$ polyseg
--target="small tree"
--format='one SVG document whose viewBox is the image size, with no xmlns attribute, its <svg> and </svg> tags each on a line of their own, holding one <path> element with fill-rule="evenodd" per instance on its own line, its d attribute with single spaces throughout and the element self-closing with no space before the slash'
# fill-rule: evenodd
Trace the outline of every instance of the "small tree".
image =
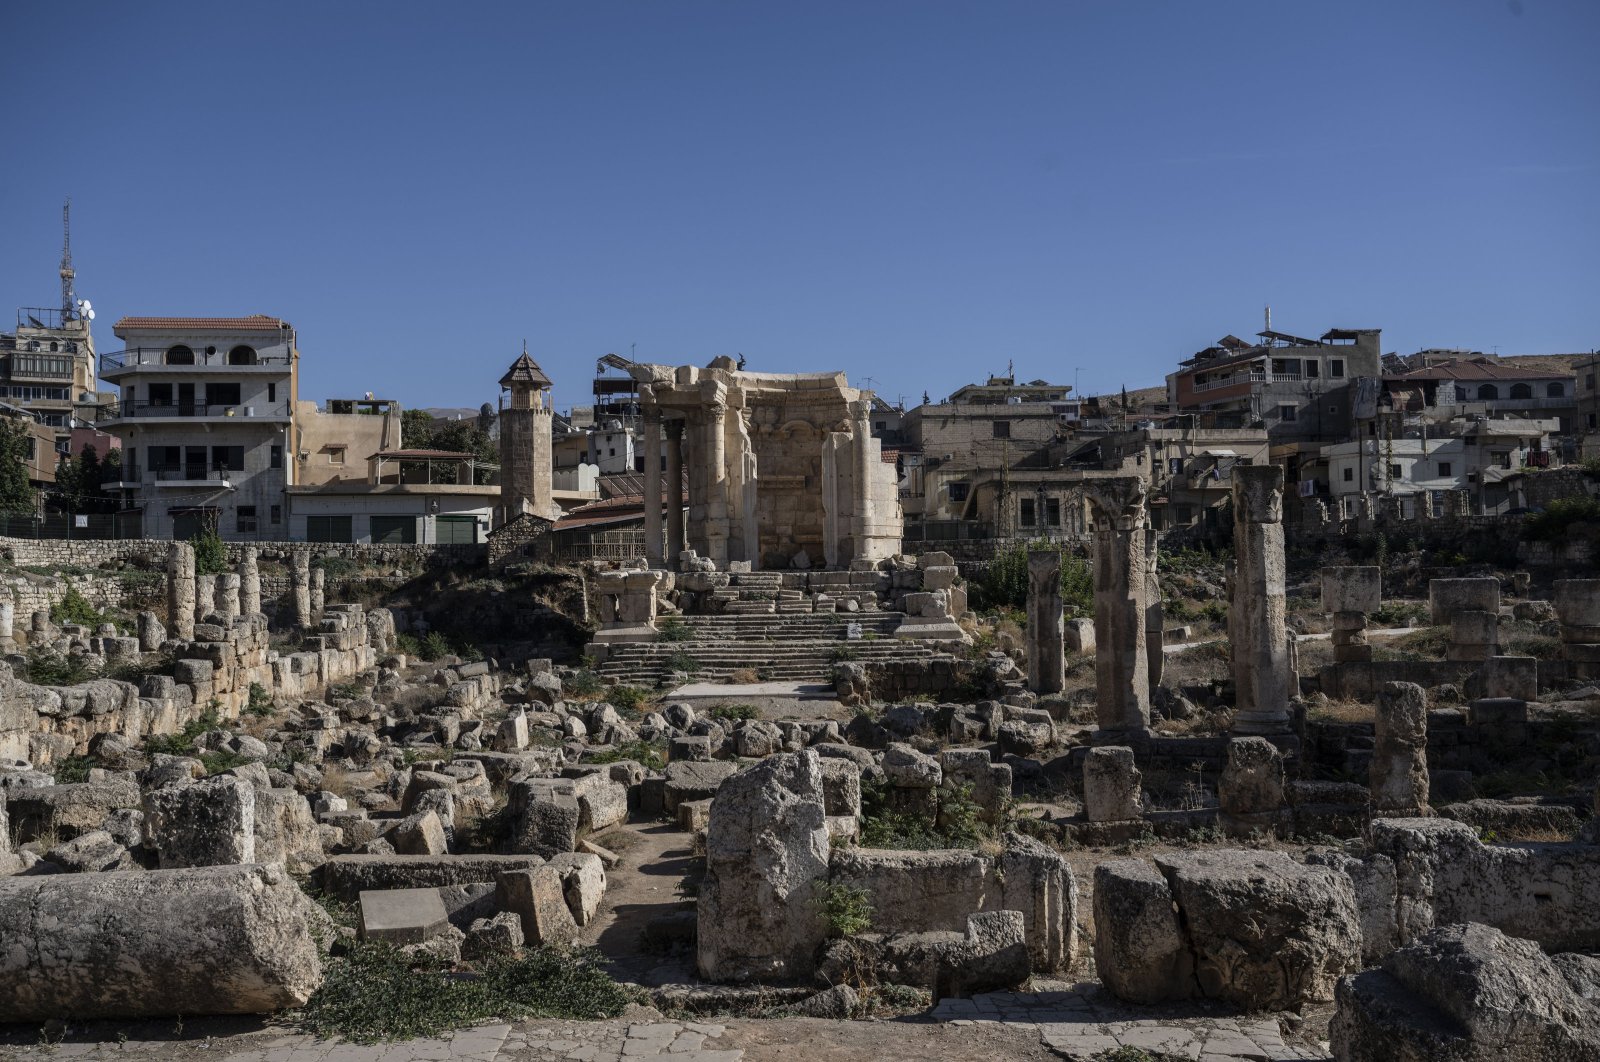
<svg viewBox="0 0 1600 1062">
<path fill-rule="evenodd" d="M 32 462 L 29 452 L 34 440 L 21 423 L 9 417 L 0 417 L 0 514 L 33 515 L 37 510 L 37 493 L 29 481 L 28 470 Z"/>
<path fill-rule="evenodd" d="M 195 570 L 197 575 L 214 575 L 230 571 L 226 547 L 216 529 L 214 522 L 209 523 L 191 539 L 195 556 Z"/>
</svg>

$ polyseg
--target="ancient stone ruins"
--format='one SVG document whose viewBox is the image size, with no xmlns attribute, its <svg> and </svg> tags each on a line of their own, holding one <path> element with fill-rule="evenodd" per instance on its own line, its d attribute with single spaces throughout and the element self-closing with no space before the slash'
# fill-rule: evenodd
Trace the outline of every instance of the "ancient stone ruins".
<svg viewBox="0 0 1600 1062">
<path fill-rule="evenodd" d="M 1037 546 L 1020 554 L 1018 610 L 994 612 L 997 580 L 938 551 L 903 554 L 894 479 L 866 425 L 866 401 L 838 376 L 745 374 L 719 362 L 706 369 L 639 366 L 648 468 L 689 484 L 684 506 L 646 507 L 644 560 L 471 574 L 481 559 L 375 553 L 292 544 L 228 547 L 222 572 L 186 543 L 145 543 L 100 558 L 161 587 L 126 626 L 0 610 L 0 1021 L 18 1023 L 289 1012 L 313 1002 L 336 962 L 386 943 L 434 978 L 543 948 L 598 946 L 604 968 L 662 1012 L 1032 1021 L 1063 1058 L 1135 1046 L 1186 1058 L 1335 1058 L 1351 1061 L 1600 1059 L 1600 856 L 1592 791 L 1600 755 L 1600 579 L 1470 575 L 1298 561 L 1285 549 L 1282 470 L 1242 464 L 1233 470 L 1231 560 L 1165 552 L 1149 527 L 1145 483 L 1122 475 L 1088 481 L 1089 557 Z M 19 584 L 50 585 L 37 543 L 6 541 Z M 478 610 L 500 606 L 474 654 L 439 637 Z M 538 514 L 540 487 L 525 483 L 508 518 Z M 1217 630 L 1205 636 L 1195 603 L 1209 598 Z"/>
</svg>

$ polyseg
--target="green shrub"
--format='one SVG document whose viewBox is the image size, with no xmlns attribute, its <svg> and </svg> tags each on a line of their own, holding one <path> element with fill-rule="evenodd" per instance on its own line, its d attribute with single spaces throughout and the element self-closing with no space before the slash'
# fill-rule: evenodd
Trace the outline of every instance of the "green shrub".
<svg viewBox="0 0 1600 1062">
<path fill-rule="evenodd" d="M 847 937 L 866 932 L 871 928 L 874 911 L 868 892 L 862 888 L 845 885 L 841 883 L 828 883 L 821 888 L 815 902 L 821 910 L 831 934 L 836 937 Z"/>
<path fill-rule="evenodd" d="M 1061 551 L 1061 587 L 1067 619 L 1093 615 L 1093 581 L 1092 570 L 1084 559 L 1072 555 L 1056 543 L 1042 541 L 1016 545 L 995 555 L 971 588 L 973 607 L 981 609 L 1025 608 L 1028 588 L 1028 554 L 1031 550 L 1056 549 Z"/>
<path fill-rule="evenodd" d="M 681 650 L 676 650 L 667 657 L 665 661 L 666 668 L 670 671 L 691 675 L 696 674 L 701 670 L 701 665 L 693 655 Z"/>
<path fill-rule="evenodd" d="M 73 784 L 87 781 L 90 770 L 98 766 L 95 758 L 87 756 L 74 756 L 59 761 L 51 766 L 51 772 L 57 784 Z"/>
<path fill-rule="evenodd" d="M 826 658 L 833 663 L 839 663 L 857 661 L 860 657 L 860 650 L 856 647 L 847 643 L 830 648 Z"/>
<path fill-rule="evenodd" d="M 693 640 L 695 636 L 694 631 L 678 616 L 668 616 L 657 624 L 659 639 L 668 642 L 681 642 Z"/>
<path fill-rule="evenodd" d="M 347 954 L 327 963 L 325 981 L 298 1016 L 301 1026 L 316 1036 L 366 1043 L 430 1036 L 491 1019 L 512 1020 L 539 1018 L 590 1020 L 618 1017 L 629 1004 L 639 1001 L 639 994 L 614 982 L 602 969 L 602 958 L 594 951 L 567 952 L 550 948 L 529 949 L 522 957 L 490 960 L 473 979 L 453 975 L 436 959 L 408 956 L 385 942 L 354 943 Z"/>
<path fill-rule="evenodd" d="M 165 735 L 151 735 L 144 740 L 143 749 L 147 755 L 162 754 L 182 756 L 194 755 L 196 738 L 220 726 L 221 722 L 215 701 L 211 706 L 199 717 L 191 721 L 175 734 Z"/>
<path fill-rule="evenodd" d="M 106 614 L 91 604 L 80 592 L 77 588 L 69 586 L 64 596 L 50 607 L 50 617 L 52 622 L 58 625 L 67 624 L 78 624 L 92 629 L 107 620 Z"/>
<path fill-rule="evenodd" d="M 665 746 L 640 740 L 620 744 L 586 756 L 586 762 L 596 764 L 605 764 L 626 761 L 636 761 L 648 770 L 657 771 L 664 770 L 667 761 Z"/>
<path fill-rule="evenodd" d="M 710 718 L 722 721 L 734 723 L 756 719 L 759 713 L 755 706 L 747 703 L 729 703 L 712 706 L 707 713 Z"/>
<path fill-rule="evenodd" d="M 1600 523 L 1600 498 L 1565 498 L 1550 502 L 1544 512 L 1532 515 L 1525 519 L 1522 530 L 1523 538 L 1534 541 L 1557 541 L 1565 538 L 1570 527 L 1577 523 Z"/>
<path fill-rule="evenodd" d="M 249 687 L 247 704 L 244 709 L 245 713 L 255 716 L 265 716 L 270 714 L 273 706 L 271 696 L 265 687 L 259 683 L 252 682 Z"/>
<path fill-rule="evenodd" d="M 50 686 L 71 686 L 101 677 L 99 665 L 91 658 L 79 656 L 63 655 L 48 647 L 36 646 L 28 650 L 21 677 L 26 681 L 37 685 Z"/>
<path fill-rule="evenodd" d="M 430 630 L 420 641 L 418 648 L 418 655 L 420 659 L 431 662 L 451 654 L 451 647 L 447 638 L 437 630 Z"/>
<path fill-rule="evenodd" d="M 195 557 L 195 570 L 197 575 L 213 575 L 224 574 L 230 570 L 226 546 L 213 526 L 197 532 L 191 541 Z"/>
<path fill-rule="evenodd" d="M 638 713 L 649 700 L 649 692 L 643 688 L 630 686 L 616 686 L 608 690 L 606 694 L 607 700 L 620 710 L 634 713 Z"/>
<path fill-rule="evenodd" d="M 396 634 L 395 641 L 395 652 L 413 658 L 420 659 L 421 644 L 415 636 L 406 632 Z"/>
<path fill-rule="evenodd" d="M 564 690 L 567 694 L 579 697 L 591 697 L 600 693 L 604 688 L 604 682 L 597 673 L 588 669 L 582 669 L 566 677 L 563 681 Z"/>
</svg>

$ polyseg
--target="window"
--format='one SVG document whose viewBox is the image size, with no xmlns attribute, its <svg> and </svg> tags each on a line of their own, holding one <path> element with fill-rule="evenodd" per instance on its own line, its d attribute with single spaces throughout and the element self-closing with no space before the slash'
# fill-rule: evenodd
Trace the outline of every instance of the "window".
<svg viewBox="0 0 1600 1062">
<path fill-rule="evenodd" d="M 953 482 L 948 485 L 948 495 L 951 502 L 964 502 L 968 499 L 969 484 L 965 482 Z"/>
<path fill-rule="evenodd" d="M 230 350 L 228 356 L 228 365 L 253 365 L 258 364 L 257 352 L 249 345 L 237 345 Z"/>
<path fill-rule="evenodd" d="M 307 541 L 348 543 L 352 541 L 352 517 L 348 516 L 311 515 L 306 517 Z"/>
<path fill-rule="evenodd" d="M 1180 475 L 1183 470 L 1183 459 L 1180 457 L 1173 457 L 1168 459 L 1168 471 L 1170 475 Z"/>
<path fill-rule="evenodd" d="M 1547 385 L 1547 397 L 1564 397 L 1564 385 L 1559 382 L 1553 382 Z"/>
<path fill-rule="evenodd" d="M 1388 467 L 1390 479 L 1399 479 L 1403 478 L 1403 467 L 1398 463 L 1390 463 Z"/>
<path fill-rule="evenodd" d="M 417 540 L 417 518 L 413 516 L 381 516 L 375 515 L 370 518 L 371 540 L 373 544 L 414 544 Z"/>
<path fill-rule="evenodd" d="M 1600 420 L 1594 412 L 1587 415 L 1587 425 L 1590 429 L 1594 429 L 1598 426 L 1600 426 Z"/>
<path fill-rule="evenodd" d="M 998 439 L 1009 439 L 1011 436 L 1011 422 L 1007 420 L 996 420 L 992 422 L 992 437 Z"/>
<path fill-rule="evenodd" d="M 1532 389 L 1530 385 L 1522 383 L 1512 385 L 1508 396 L 1513 399 L 1532 399 Z"/>
<path fill-rule="evenodd" d="M 1495 467 L 1505 469 L 1511 468 L 1511 456 L 1509 451 L 1495 451 L 1491 453 L 1491 464 Z"/>
<path fill-rule="evenodd" d="M 257 530 L 256 506 L 239 506 L 236 511 L 236 529 L 239 534 L 254 534 Z"/>
<path fill-rule="evenodd" d="M 173 392 L 171 383 L 151 383 L 146 385 L 147 393 L 147 405 L 152 406 L 171 406 L 173 399 Z M 130 389 L 130 401 L 133 396 Z"/>
<path fill-rule="evenodd" d="M 267 401 L 270 403 L 275 403 L 276 399 L 276 382 L 269 382 L 267 385 Z"/>
<path fill-rule="evenodd" d="M 1335 358 L 1329 360 L 1329 374 L 1330 378 L 1343 378 L 1345 374 L 1344 369 L 1344 359 Z"/>
<path fill-rule="evenodd" d="M 1590 373 L 1585 376 L 1585 388 L 1589 391 L 1594 391 L 1596 388 L 1596 374 Z"/>
<path fill-rule="evenodd" d="M 1345 467 L 1343 470 L 1342 478 L 1345 483 L 1353 482 L 1354 478 L 1354 469 L 1350 467 Z"/>
<path fill-rule="evenodd" d="M 1477 390 L 1477 396 L 1478 400 L 1498 400 L 1499 394 L 1497 387 L 1491 384 L 1482 384 Z"/>
<path fill-rule="evenodd" d="M 193 350 L 188 346 L 179 344 L 167 349 L 165 361 L 169 365 L 195 365 L 195 356 Z"/>
<path fill-rule="evenodd" d="M 1438 476 L 1443 477 L 1450 477 L 1453 473 L 1453 466 L 1451 462 L 1444 462 L 1442 461 L 1438 463 Z"/>
<path fill-rule="evenodd" d="M 1319 377 L 1320 369 L 1320 362 L 1314 359 L 1306 359 L 1304 363 L 1304 373 L 1307 379 L 1315 379 Z"/>
<path fill-rule="evenodd" d="M 470 515 L 464 516 L 457 515 L 453 516 L 438 516 L 435 521 L 435 540 L 441 544 L 472 544 L 478 541 L 477 535 L 478 525 L 476 518 Z"/>
<path fill-rule="evenodd" d="M 1019 521 L 1022 527 L 1033 527 L 1035 523 L 1035 502 L 1033 498 L 1021 498 L 1019 504 Z"/>
<path fill-rule="evenodd" d="M 1297 407 L 1291 404 L 1283 404 L 1278 407 L 1279 418 L 1281 421 L 1292 422 L 1297 420 Z"/>
<path fill-rule="evenodd" d="M 213 446 L 211 450 L 212 460 L 211 468 L 216 471 L 235 473 L 244 471 L 244 448 L 240 446 Z"/>
<path fill-rule="evenodd" d="M 345 464 L 346 454 L 346 447 L 338 446 L 340 447 L 331 446 L 327 448 L 328 462 L 331 465 L 341 466 Z"/>
<path fill-rule="evenodd" d="M 270 514 L 270 523 L 273 525 L 279 525 L 282 521 L 282 509 L 281 505 L 272 505 L 269 510 Z"/>
<path fill-rule="evenodd" d="M 270 457 L 269 468 L 276 470 L 283 468 L 283 449 L 281 445 L 277 444 L 273 444 L 270 448 Z"/>
<path fill-rule="evenodd" d="M 214 382 L 206 385 L 206 401 L 208 405 L 215 407 L 235 407 L 241 404 L 241 392 L 239 383 L 222 383 Z"/>
<path fill-rule="evenodd" d="M 1049 526 L 1053 527 L 1057 527 L 1061 526 L 1061 511 L 1060 500 L 1057 498 L 1046 498 L 1046 520 Z"/>
</svg>

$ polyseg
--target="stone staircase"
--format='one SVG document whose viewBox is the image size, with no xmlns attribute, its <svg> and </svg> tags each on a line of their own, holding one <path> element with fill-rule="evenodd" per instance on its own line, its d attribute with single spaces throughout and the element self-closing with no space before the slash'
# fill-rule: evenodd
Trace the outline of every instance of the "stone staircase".
<svg viewBox="0 0 1600 1062">
<path fill-rule="evenodd" d="M 739 612 L 681 617 L 682 624 L 694 635 L 690 640 L 616 644 L 598 671 L 605 678 L 632 685 L 654 685 L 672 672 L 671 658 L 681 653 L 699 665 L 693 680 L 716 682 L 743 668 L 757 671 L 762 681 L 824 683 L 830 681 L 835 652 L 846 646 L 852 659 L 859 662 L 916 659 L 934 655 L 922 644 L 897 640 L 893 635 L 904 616 L 882 611 L 851 614 L 803 612 L 774 614 Z M 846 640 L 846 626 L 853 622 L 861 624 L 863 639 Z"/>
</svg>

